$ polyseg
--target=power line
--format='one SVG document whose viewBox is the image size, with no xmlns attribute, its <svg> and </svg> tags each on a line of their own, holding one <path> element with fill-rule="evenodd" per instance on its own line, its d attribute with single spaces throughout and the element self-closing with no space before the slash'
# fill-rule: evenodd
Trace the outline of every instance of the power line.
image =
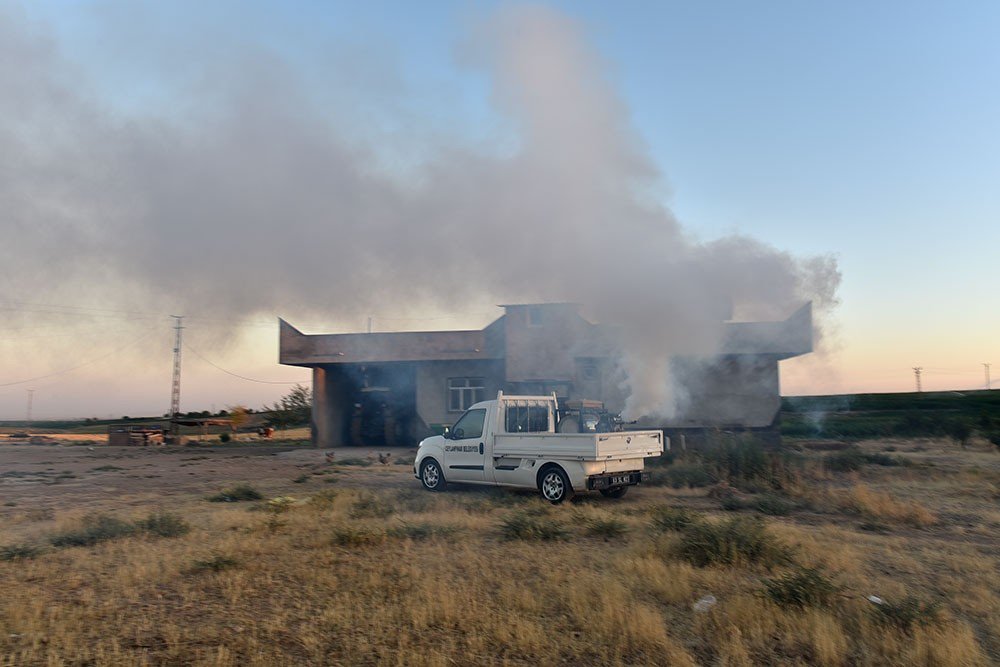
<svg viewBox="0 0 1000 667">
<path fill-rule="evenodd" d="M 150 336 L 152 332 L 148 331 L 139 338 L 108 353 L 72 367 L 51 373 L 22 380 L 0 384 L 0 387 L 5 387 L 17 385 L 57 376 L 65 374 L 100 361 L 116 354 L 144 340 Z"/>
<path fill-rule="evenodd" d="M 237 378 L 253 382 L 265 384 L 283 384 L 285 385 L 300 384 L 304 381 L 275 381 L 263 380 L 247 377 L 228 370 L 214 363 L 202 355 L 185 343 L 184 347 L 190 352 L 206 363 L 220 371 Z"/>
</svg>

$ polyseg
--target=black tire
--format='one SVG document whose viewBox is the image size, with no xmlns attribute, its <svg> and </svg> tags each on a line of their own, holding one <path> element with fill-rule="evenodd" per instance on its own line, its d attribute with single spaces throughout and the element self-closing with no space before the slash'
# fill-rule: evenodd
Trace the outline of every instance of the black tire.
<svg viewBox="0 0 1000 667">
<path fill-rule="evenodd" d="M 554 504 L 559 504 L 572 498 L 574 493 L 568 477 L 561 467 L 553 465 L 543 469 L 539 474 L 538 479 L 538 486 L 543 498 Z"/>
<path fill-rule="evenodd" d="M 622 486 L 613 488 L 600 490 L 601 495 L 607 498 L 619 499 L 625 496 L 629 488 L 628 486 Z"/>
<path fill-rule="evenodd" d="M 427 458 L 421 463 L 420 472 L 420 476 L 421 482 L 424 488 L 430 491 L 444 491 L 446 487 L 446 481 L 442 470 L 439 463 L 434 458 Z"/>
</svg>

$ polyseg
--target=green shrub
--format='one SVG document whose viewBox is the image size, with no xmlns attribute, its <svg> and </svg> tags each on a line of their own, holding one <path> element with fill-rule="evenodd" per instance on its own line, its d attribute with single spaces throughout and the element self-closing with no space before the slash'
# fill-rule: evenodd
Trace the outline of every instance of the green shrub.
<svg viewBox="0 0 1000 667">
<path fill-rule="evenodd" d="M 501 531 L 504 538 L 510 540 L 516 539 L 527 540 L 557 540 L 567 538 L 567 532 L 560 524 L 544 516 L 539 516 L 523 510 L 509 514 L 502 522 Z"/>
<path fill-rule="evenodd" d="M 703 463 L 675 463 L 666 469 L 665 478 L 668 485 L 673 488 L 699 488 L 711 485 L 717 481 L 715 477 Z"/>
<path fill-rule="evenodd" d="M 195 572 L 199 572 L 206 571 L 219 572 L 240 567 L 239 561 L 230 557 L 221 555 L 217 555 L 207 560 L 195 560 L 190 571 Z"/>
<path fill-rule="evenodd" d="M 334 461 L 336 465 L 345 466 L 355 466 L 368 467 L 373 465 L 373 461 L 369 459 L 357 457 L 352 458 L 348 458 Z"/>
<path fill-rule="evenodd" d="M 851 472 L 860 470 L 868 461 L 863 451 L 856 447 L 852 447 L 847 449 L 828 455 L 823 460 L 824 466 L 827 470 L 835 472 Z"/>
<path fill-rule="evenodd" d="M 348 525 L 336 527 L 333 531 L 332 540 L 333 545 L 348 547 L 365 547 L 381 544 L 385 541 L 386 533 L 359 526 Z"/>
<path fill-rule="evenodd" d="M 27 543 L 13 544 L 0 547 L 0 561 L 6 561 L 27 560 L 32 559 L 42 554 L 45 550 L 43 546 Z"/>
<path fill-rule="evenodd" d="M 219 440 L 223 443 L 227 443 L 231 441 L 231 435 L 228 433 L 224 432 L 219 435 Z"/>
<path fill-rule="evenodd" d="M 775 494 L 765 494 L 754 501 L 753 506 L 756 510 L 764 514 L 772 516 L 785 516 L 791 513 L 796 506 L 792 501 Z"/>
<path fill-rule="evenodd" d="M 92 514 L 84 517 L 79 528 L 50 535 L 49 540 L 52 545 L 57 547 L 80 546 L 91 546 L 101 542 L 133 535 L 137 529 L 133 524 L 105 514 Z"/>
<path fill-rule="evenodd" d="M 824 466 L 827 470 L 835 472 L 851 472 L 860 470 L 864 465 L 869 464 L 883 466 L 893 466 L 908 465 L 908 461 L 879 452 L 867 453 L 857 447 L 849 448 L 824 457 Z"/>
<path fill-rule="evenodd" d="M 587 534 L 594 537 L 601 537 L 606 540 L 610 540 L 622 537 L 628 532 L 629 528 L 628 524 L 614 517 L 610 517 L 606 519 L 594 519 L 587 522 Z"/>
<path fill-rule="evenodd" d="M 225 489 L 219 493 L 208 497 L 207 500 L 211 502 L 234 502 L 260 500 L 264 497 L 255 488 L 247 484 L 241 484 Z"/>
<path fill-rule="evenodd" d="M 424 540 L 436 537 L 447 536 L 456 532 L 457 528 L 453 526 L 443 526 L 426 523 L 414 524 L 403 523 L 402 525 L 392 528 L 387 532 L 390 537 L 405 538 L 416 540 Z"/>
<path fill-rule="evenodd" d="M 830 605 L 841 588 L 817 568 L 807 568 L 803 567 L 777 578 L 765 580 L 764 585 L 764 594 L 775 603 L 783 606 L 806 607 L 822 607 Z"/>
<path fill-rule="evenodd" d="M 928 626 L 937 624 L 941 622 L 941 604 L 937 601 L 924 601 L 910 596 L 897 603 L 886 601 L 872 605 L 872 614 L 877 622 L 895 627 L 909 633 L 915 626 Z"/>
<path fill-rule="evenodd" d="M 145 519 L 136 522 L 136 528 L 145 533 L 159 537 L 177 537 L 186 534 L 190 531 L 190 525 L 183 518 L 178 515 L 166 512 L 160 512 L 156 513 L 152 513 Z"/>
<path fill-rule="evenodd" d="M 738 439 L 728 438 L 715 446 L 705 450 L 701 455 L 704 462 L 713 478 L 718 481 L 724 481 L 740 489 L 752 491 L 785 488 L 797 481 L 799 464 L 790 452 L 768 451 L 760 441 L 752 437 L 743 437 Z"/>
<path fill-rule="evenodd" d="M 652 516 L 652 523 L 654 527 L 660 530 L 680 531 L 694 523 L 701 520 L 701 516 L 684 509 L 666 506 L 655 509 Z"/>
<path fill-rule="evenodd" d="M 308 474 L 303 474 L 293 479 L 292 482 L 295 483 L 300 484 L 308 481 L 310 477 Z"/>
<path fill-rule="evenodd" d="M 375 495 L 364 495 L 355 502 L 349 515 L 353 518 L 386 518 L 395 513 L 395 507 L 389 502 Z"/>
<path fill-rule="evenodd" d="M 757 518 L 745 517 L 737 517 L 721 522 L 695 522 L 684 528 L 678 550 L 680 556 L 697 566 L 720 565 L 758 564 L 769 566 L 785 564 L 791 561 L 791 550 L 771 534 L 763 521 Z"/>
<path fill-rule="evenodd" d="M 720 498 L 720 508 L 726 511 L 738 511 L 747 507 L 746 503 L 742 500 L 734 495 L 725 495 Z"/>
</svg>

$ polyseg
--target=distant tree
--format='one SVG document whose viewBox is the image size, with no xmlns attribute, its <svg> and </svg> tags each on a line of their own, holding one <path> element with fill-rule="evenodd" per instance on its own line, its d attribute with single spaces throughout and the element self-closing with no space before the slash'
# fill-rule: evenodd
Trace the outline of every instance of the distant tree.
<svg viewBox="0 0 1000 667">
<path fill-rule="evenodd" d="M 955 419 L 947 422 L 943 425 L 945 434 L 954 440 L 964 449 L 967 445 L 968 441 L 972 434 L 972 428 L 964 421 L 959 419 Z"/>
<path fill-rule="evenodd" d="M 217 416 L 222 417 L 227 417 L 228 415 L 229 414 L 227 410 L 223 409 L 221 410 L 220 410 Z"/>
<path fill-rule="evenodd" d="M 249 411 L 244 405 L 236 405 L 228 407 L 229 416 L 233 429 L 238 430 L 249 421 Z"/>
<path fill-rule="evenodd" d="M 310 388 L 297 384 L 283 397 L 270 407 L 265 407 L 265 411 L 269 413 L 265 422 L 270 426 L 281 429 L 309 424 L 311 417 L 312 393 Z"/>
<path fill-rule="evenodd" d="M 131 418 L 130 417 L 126 415 L 121 417 L 122 421 L 127 421 Z"/>
</svg>

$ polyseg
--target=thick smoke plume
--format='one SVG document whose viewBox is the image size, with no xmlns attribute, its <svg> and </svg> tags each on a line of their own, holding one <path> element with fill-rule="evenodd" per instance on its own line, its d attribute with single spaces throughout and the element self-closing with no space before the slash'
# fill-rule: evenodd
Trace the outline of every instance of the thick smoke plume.
<svg viewBox="0 0 1000 667">
<path fill-rule="evenodd" d="M 1 302 L 28 294 L 55 302 L 215 313 L 221 318 L 280 313 L 356 318 L 370 312 L 443 313 L 483 310 L 484 304 L 520 301 L 572 301 L 585 303 L 599 320 L 621 323 L 630 413 L 669 415 L 673 404 L 668 369 L 670 354 L 711 354 L 733 307 L 740 316 L 782 318 L 807 299 L 821 312 L 833 306 L 839 277 L 832 259 L 798 259 L 747 237 L 732 236 L 706 243 L 693 241 L 656 197 L 660 176 L 633 130 L 601 60 L 574 21 L 549 9 L 531 7 L 500 11 L 472 32 L 463 57 L 489 74 L 494 104 L 516 131 L 503 152 L 478 151 L 449 141 L 428 149 L 419 167 L 394 172 L 386 171 L 383 146 L 366 146 L 338 125 L 339 111 L 322 102 L 279 57 L 248 49 L 177 100 L 178 112 L 124 113 L 89 91 L 50 40 L 29 33 L 22 21 L 0 12 L 0 207 L 3 225 Z"/>
</svg>

